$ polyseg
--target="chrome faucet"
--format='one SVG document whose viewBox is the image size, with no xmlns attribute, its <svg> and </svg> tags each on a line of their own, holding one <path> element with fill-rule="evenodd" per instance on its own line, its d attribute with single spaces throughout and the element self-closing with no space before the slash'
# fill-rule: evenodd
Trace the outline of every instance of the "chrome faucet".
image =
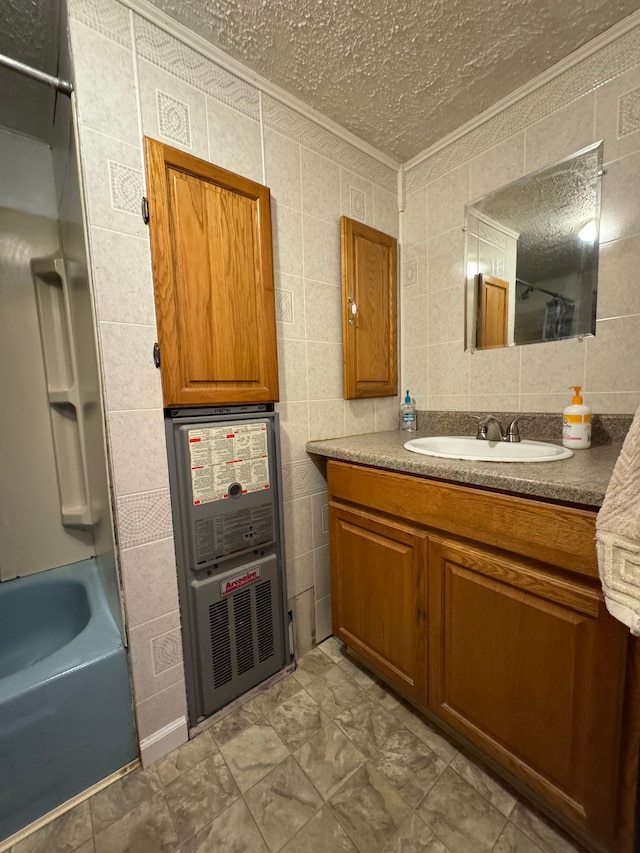
<svg viewBox="0 0 640 853">
<path fill-rule="evenodd" d="M 530 420 L 532 418 L 523 416 L 514 418 L 510 423 L 506 429 L 502 425 L 498 419 L 492 415 L 484 417 L 472 416 L 479 421 L 476 437 L 479 440 L 515 442 L 520 442 L 521 438 L 518 427 L 518 423 L 524 420 Z"/>
</svg>

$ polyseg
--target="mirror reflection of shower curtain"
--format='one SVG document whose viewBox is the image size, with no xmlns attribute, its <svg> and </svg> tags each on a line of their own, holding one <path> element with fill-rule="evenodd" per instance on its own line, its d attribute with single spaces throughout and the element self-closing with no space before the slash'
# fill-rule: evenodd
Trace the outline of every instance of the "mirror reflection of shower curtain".
<svg viewBox="0 0 640 853">
<path fill-rule="evenodd" d="M 574 312 L 574 303 L 565 298 L 557 297 L 553 297 L 546 305 L 545 315 L 543 329 L 543 341 L 559 340 L 570 336 Z"/>
</svg>

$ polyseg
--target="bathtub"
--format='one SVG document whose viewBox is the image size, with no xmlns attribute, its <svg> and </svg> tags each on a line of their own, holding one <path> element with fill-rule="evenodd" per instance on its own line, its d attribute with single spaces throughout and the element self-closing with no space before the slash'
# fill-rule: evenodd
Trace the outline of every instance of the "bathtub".
<svg viewBox="0 0 640 853">
<path fill-rule="evenodd" d="M 0 584 L 0 841 L 135 759 L 138 753 L 126 656 L 117 627 L 110 612 L 94 558 Z"/>
</svg>

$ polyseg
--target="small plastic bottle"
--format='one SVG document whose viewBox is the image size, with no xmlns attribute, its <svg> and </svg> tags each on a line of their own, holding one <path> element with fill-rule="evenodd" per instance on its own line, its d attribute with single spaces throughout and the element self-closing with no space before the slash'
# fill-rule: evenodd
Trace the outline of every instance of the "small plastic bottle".
<svg viewBox="0 0 640 853">
<path fill-rule="evenodd" d="M 416 431 L 416 422 L 417 420 L 415 403 L 410 396 L 409 391 L 407 389 L 404 402 L 400 407 L 400 427 L 402 431 Z"/>
<path fill-rule="evenodd" d="M 591 411 L 589 406 L 583 404 L 583 399 L 580 394 L 581 386 L 572 386 L 574 393 L 572 404 L 564 409 L 563 414 L 562 445 L 571 449 L 585 449 L 591 446 Z"/>
</svg>

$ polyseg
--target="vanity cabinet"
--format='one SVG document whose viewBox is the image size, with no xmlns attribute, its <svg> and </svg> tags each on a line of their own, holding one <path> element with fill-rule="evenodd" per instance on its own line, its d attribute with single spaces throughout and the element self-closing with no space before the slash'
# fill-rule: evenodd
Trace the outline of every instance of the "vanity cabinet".
<svg viewBox="0 0 640 853">
<path fill-rule="evenodd" d="M 598 578 L 594 541 L 595 511 L 558 505 L 329 460 L 328 466 L 333 632 L 382 677 L 435 721 L 545 806 L 555 818 L 574 828 L 583 841 L 596 840 L 602 848 L 619 853 L 630 849 L 639 736 L 629 708 L 637 708 L 637 677 L 630 674 L 637 661 L 637 647 L 625 627 L 607 613 Z"/>
<path fill-rule="evenodd" d="M 332 545 L 333 632 L 407 694 L 419 702 L 426 702 L 427 667 L 426 662 L 426 575 L 424 571 L 427 539 L 426 534 L 398 521 L 391 522 L 364 511 L 333 507 L 330 520 L 330 538 Z"/>
</svg>

